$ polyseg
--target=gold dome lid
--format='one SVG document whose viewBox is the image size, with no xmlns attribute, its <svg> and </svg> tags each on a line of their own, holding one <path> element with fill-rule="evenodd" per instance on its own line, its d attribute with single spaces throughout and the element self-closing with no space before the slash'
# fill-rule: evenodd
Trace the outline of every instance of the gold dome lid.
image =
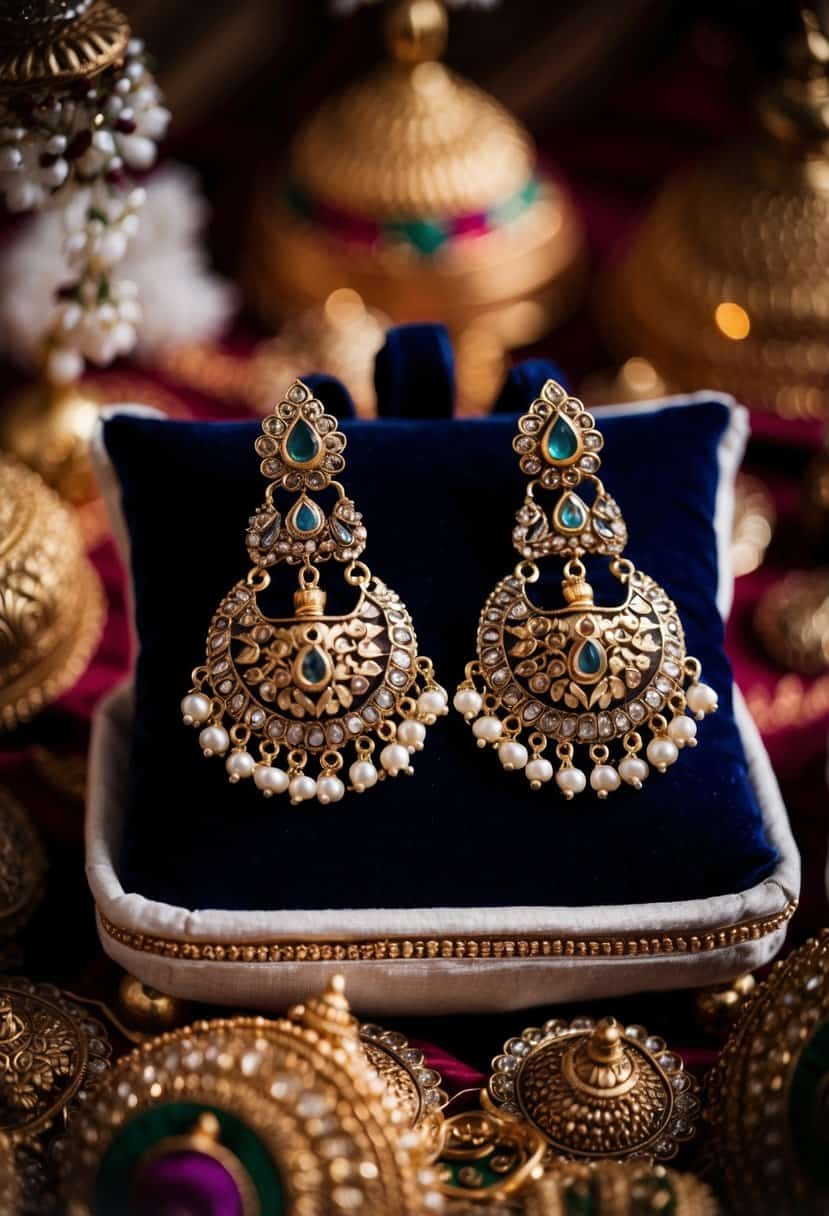
<svg viewBox="0 0 829 1216">
<path fill-rule="evenodd" d="M 763 129 L 750 141 L 722 150 L 668 182 L 609 284 L 603 305 L 611 340 L 621 355 L 644 354 L 675 391 L 714 388 L 734 393 L 749 406 L 791 417 L 829 417 L 829 98 L 826 70 L 829 44 L 808 16 L 803 31 L 790 48 L 787 73 L 759 103 Z"/>
<path fill-rule="evenodd" d="M 84 670 L 99 639 L 104 619 L 104 596 L 97 576 L 86 556 L 77 518 L 39 476 L 10 456 L 0 453 L 0 670 L 0 730 L 26 720 L 70 687 Z"/>
<path fill-rule="evenodd" d="M 483 315 L 509 345 L 535 338 L 572 303 L 582 252 L 581 231 L 565 193 L 539 169 L 531 137 L 497 101 L 437 61 L 445 40 L 446 12 L 439 0 L 400 0 L 390 11 L 386 29 L 392 61 L 323 103 L 297 133 L 286 166 L 264 182 L 256 204 L 248 265 L 249 281 L 262 312 L 274 319 L 324 300 L 337 288 L 349 287 L 396 321 L 443 321 L 457 330 Z"/>
<path fill-rule="evenodd" d="M 590 1018 L 552 1019 L 542 1027 L 531 1027 L 504 1045 L 503 1053 L 492 1061 L 493 1071 L 483 1099 L 505 1113 L 527 1121 L 543 1136 L 555 1156 L 586 1160 L 647 1156 L 663 1162 L 676 1154 L 679 1142 L 693 1137 L 700 1108 L 695 1080 L 685 1072 L 681 1058 L 667 1048 L 665 1041 L 636 1025 L 625 1027 L 609 1016 L 597 1022 Z"/>
<path fill-rule="evenodd" d="M 829 930 L 824 929 L 818 939 L 813 939 L 776 964 L 765 981 L 751 995 L 708 1081 L 709 1115 L 713 1133 L 713 1145 L 730 1201 L 728 1210 L 739 1216 L 771 1211 L 777 1216 L 822 1216 L 829 1207 L 829 1175 L 826 1152 L 829 1129 L 826 1098 L 829 1093 Z"/>
<path fill-rule="evenodd" d="M 123 14 L 105 0 L 0 0 L 0 92 L 51 89 L 96 75 L 116 62 L 125 52 L 130 34 L 129 24 Z"/>
</svg>

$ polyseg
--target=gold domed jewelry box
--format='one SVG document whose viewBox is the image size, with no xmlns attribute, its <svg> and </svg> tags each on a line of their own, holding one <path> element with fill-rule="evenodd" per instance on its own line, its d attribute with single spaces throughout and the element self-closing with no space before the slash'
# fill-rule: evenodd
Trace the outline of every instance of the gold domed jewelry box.
<svg viewBox="0 0 829 1216">
<path fill-rule="evenodd" d="M 47 865 L 44 851 L 30 814 L 4 789 L 0 788 L 0 939 L 11 937 L 23 926 L 42 896 Z"/>
<path fill-rule="evenodd" d="M 694 1078 L 684 1071 L 682 1059 L 668 1048 L 663 1039 L 634 1024 L 624 1028 L 610 1016 L 598 1021 L 584 1017 L 568 1022 L 555 1017 L 540 1027 L 531 1027 L 505 1043 L 503 1053 L 493 1060 L 493 1071 L 483 1096 L 484 1104 L 532 1125 L 544 1138 L 554 1157 L 594 1160 L 646 1156 L 662 1162 L 675 1156 L 679 1142 L 692 1138 L 701 1107 Z"/>
<path fill-rule="evenodd" d="M 391 8 L 385 29 L 393 61 L 324 103 L 295 136 L 288 161 L 262 182 L 254 209 L 245 275 L 259 311 L 272 322 L 324 300 L 337 288 L 349 287 L 396 322 L 443 321 L 456 334 L 474 322 L 484 322 L 508 346 L 531 342 L 571 308 L 578 289 L 583 251 L 581 228 L 563 188 L 540 168 L 530 136 L 495 100 L 438 62 L 446 39 L 447 17 L 440 0 L 403 0 Z"/>
<path fill-rule="evenodd" d="M 750 998 L 708 1082 L 710 1116 L 715 1153 L 735 1216 L 772 1212 L 777 1216 L 822 1216 L 829 1208 L 829 963 L 829 930 L 823 930 L 819 938 L 808 942 L 775 967 Z"/>
<path fill-rule="evenodd" d="M 792 40 L 786 74 L 760 101 L 761 132 L 751 141 L 724 149 L 668 181 L 628 252 L 609 282 L 602 301 L 605 328 L 620 356 L 645 355 L 674 391 L 715 388 L 730 392 L 750 407 L 798 418 L 829 417 L 829 154 L 829 41 L 808 12 L 800 36 Z"/>
<path fill-rule="evenodd" d="M 98 577 L 86 556 L 77 519 L 39 476 L 11 457 L 0 453 L 0 672 L 0 728 L 10 729 L 27 719 L 70 687 L 83 672 L 99 639 L 104 619 L 104 596 Z"/>
<path fill-rule="evenodd" d="M 432 1173 L 424 1165 L 423 1143 L 417 1132 L 405 1129 L 405 1117 L 366 1060 L 343 991 L 342 977 L 334 977 L 327 990 L 273 1023 L 250 1017 L 202 1023 L 153 1039 L 123 1059 L 69 1128 L 64 1177 L 69 1216 L 126 1212 L 128 1196 L 138 1197 L 145 1211 L 157 1210 L 173 1186 L 196 1207 L 223 1197 L 245 1216 L 277 1211 L 289 1216 L 355 1213 L 417 1216 L 433 1207 Z"/>
</svg>

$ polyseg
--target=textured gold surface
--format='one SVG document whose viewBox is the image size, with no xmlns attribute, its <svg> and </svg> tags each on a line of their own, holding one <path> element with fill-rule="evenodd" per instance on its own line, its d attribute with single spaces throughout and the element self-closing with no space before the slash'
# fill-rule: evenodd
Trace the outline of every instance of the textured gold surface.
<svg viewBox="0 0 829 1216">
<path fill-rule="evenodd" d="M 14 1152 L 11 1143 L 7 1137 L 0 1132 L 0 1216 L 17 1216 L 19 1209 L 20 1187 L 16 1168 Z"/>
<path fill-rule="evenodd" d="M 554 1018 L 541 1027 L 531 1027 L 506 1042 L 502 1054 L 493 1060 L 493 1070 L 484 1099 L 508 1115 L 527 1120 L 544 1138 L 554 1156 L 592 1160 L 645 1156 L 665 1161 L 676 1154 L 679 1142 L 693 1137 L 700 1108 L 695 1080 L 685 1072 L 681 1058 L 668 1050 L 664 1041 L 638 1026 L 621 1027 L 612 1017 L 596 1022 L 586 1017 L 570 1022 Z"/>
<path fill-rule="evenodd" d="M 72 514 L 38 476 L 12 458 L 0 453 L 0 680 L 0 728 L 10 728 L 27 719 L 71 685 L 82 673 L 100 636 L 104 614 L 104 597 L 97 575 L 85 557 L 80 530 Z"/>
<path fill-rule="evenodd" d="M 426 1066 L 423 1052 L 410 1046 L 403 1034 L 369 1023 L 361 1026 L 360 1035 L 366 1055 L 411 1127 L 420 1127 L 423 1135 L 430 1143 L 437 1144 L 443 1125 L 443 1107 L 449 1099 L 441 1087 L 443 1080 L 437 1071 Z"/>
<path fill-rule="evenodd" d="M 751 407 L 800 418 L 829 416 L 829 166 L 829 86 L 826 79 L 827 39 L 808 23 L 791 50 L 788 71 L 762 105 L 763 130 L 752 140 L 718 152 L 668 182 L 607 289 L 604 301 L 605 323 L 620 355 L 645 355 L 674 390 L 713 388 L 731 392 Z"/>
<path fill-rule="evenodd" d="M 152 1040 L 122 1060 L 70 1127 L 65 1187 L 70 1216 L 81 1216 L 93 1211 L 96 1170 L 129 1112 L 130 1118 L 153 1105 L 180 1101 L 183 1091 L 192 1102 L 235 1115 L 250 1126 L 281 1175 L 288 1216 L 310 1216 L 354 1210 L 412 1216 L 428 1207 L 428 1181 L 422 1174 L 421 1138 L 412 1132 L 404 1148 L 400 1134 L 406 1118 L 383 1094 L 383 1088 L 365 1059 L 354 1022 L 344 1001 L 340 976 L 333 979 L 329 989 L 274 1023 L 252 1017 L 204 1022 Z"/>
<path fill-rule="evenodd" d="M 106 0 L 94 0 L 88 4 L 81 2 L 74 6 L 77 15 L 68 19 L 62 14 L 66 6 L 58 0 L 35 6 L 21 4 L 20 19 L 5 17 L 0 20 L 0 92 L 20 89 L 37 90 L 56 87 L 95 75 L 116 62 L 126 49 L 130 31 L 126 18 Z"/>
<path fill-rule="evenodd" d="M 572 1163 L 564 1165 L 551 1174 L 528 1186 L 518 1210 L 525 1216 L 569 1216 L 571 1212 L 591 1211 L 597 1216 L 638 1216 L 669 1212 L 674 1216 L 717 1216 L 718 1206 L 712 1193 L 706 1184 L 693 1176 L 640 1163 L 603 1162 L 587 1167 Z"/>
<path fill-rule="evenodd" d="M 730 1200 L 729 1210 L 738 1216 L 767 1212 L 780 1216 L 822 1216 L 826 1211 L 825 1152 L 829 1128 L 826 1097 L 829 1087 L 825 1048 L 805 1068 L 814 1083 L 814 1100 L 808 1107 L 794 1097 L 793 1082 L 803 1056 L 829 1021 L 829 930 L 824 929 L 819 938 L 811 940 L 777 964 L 744 1004 L 742 1014 L 708 1080 L 709 1111 L 714 1149 Z M 797 1111 L 797 1130 L 792 1119 Z"/>
<path fill-rule="evenodd" d="M 43 894 L 46 865 L 45 853 L 30 815 L 6 790 L 0 788 L 0 937 L 9 937 L 20 929 Z"/>
<path fill-rule="evenodd" d="M 569 310 L 579 289 L 582 270 L 582 232 L 568 198 L 553 181 L 543 180 L 537 197 L 519 217 L 496 223 L 494 230 L 471 239 L 449 240 L 435 257 L 420 257 L 404 242 L 370 247 L 356 246 L 292 212 L 284 202 L 286 167 L 279 165 L 262 181 L 254 209 L 245 275 L 257 306 L 270 322 L 323 301 L 337 288 L 349 287 L 396 322 L 443 321 L 457 333 L 482 316 L 502 341 L 513 346 L 532 340 Z M 439 53 L 440 37 L 398 38 L 392 30 L 390 44 L 395 59 L 337 96 L 327 99 L 296 135 L 288 160 L 287 176 L 317 201 L 368 221 L 430 221 L 486 211 L 517 197 L 537 171 L 535 150 L 527 133 L 494 99 L 428 56 Z M 417 3 L 398 7 L 398 20 L 410 20 Z"/>
<path fill-rule="evenodd" d="M 79 1096 L 82 1087 L 88 1090 L 94 1088 L 107 1067 L 110 1049 L 104 1029 L 98 1022 L 90 1018 L 55 987 L 14 977 L 0 978 L 0 1130 L 14 1142 L 29 1139 L 51 1125 Z"/>
<path fill-rule="evenodd" d="M 563 938 L 532 936 L 517 938 L 490 937 L 434 938 L 395 938 L 303 941 L 271 939 L 252 942 L 224 940 L 200 941 L 152 935 L 120 927 L 99 911 L 99 923 L 104 933 L 123 946 L 140 953 L 218 963 L 250 963 L 271 964 L 283 962 L 418 961 L 426 959 L 492 960 L 497 959 L 551 959 L 637 957 L 654 957 L 707 953 L 758 940 L 784 927 L 796 911 L 797 901 L 790 901 L 775 914 L 696 933 L 688 930 L 661 933 L 650 937 L 575 935 Z"/>
</svg>

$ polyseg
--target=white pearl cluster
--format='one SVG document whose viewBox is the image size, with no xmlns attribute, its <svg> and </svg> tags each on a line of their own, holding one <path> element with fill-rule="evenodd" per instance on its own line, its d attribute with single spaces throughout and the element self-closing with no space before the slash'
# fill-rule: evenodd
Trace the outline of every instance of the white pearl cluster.
<svg viewBox="0 0 829 1216">
<path fill-rule="evenodd" d="M 232 785 L 250 777 L 265 797 L 288 793 L 294 805 L 316 798 L 323 806 L 340 801 L 346 792 L 346 785 L 335 772 L 325 771 L 316 779 L 301 771 L 288 772 L 267 761 L 258 761 L 242 746 L 231 747 L 231 736 L 222 725 L 210 721 L 214 714 L 214 705 L 201 691 L 191 691 L 181 701 L 183 724 L 200 727 L 199 742 L 205 756 L 224 756 L 227 775 Z M 375 786 L 381 778 L 413 773 L 411 755 L 423 749 L 427 724 L 449 711 L 446 691 L 436 685 L 420 693 L 416 703 L 417 717 L 409 717 L 398 723 L 395 740 L 385 743 L 379 755 L 380 770 L 364 754 L 353 762 L 348 771 L 351 790 L 361 793 Z"/>
<path fill-rule="evenodd" d="M 597 759 L 589 775 L 565 758 L 556 772 L 550 761 L 540 754 L 531 756 L 527 747 L 517 738 L 505 733 L 503 721 L 492 712 L 480 714 L 485 702 L 482 696 L 471 684 L 459 686 L 453 699 L 453 706 L 471 725 L 478 747 L 494 747 L 505 771 L 524 771 L 532 789 L 537 790 L 555 778 L 555 784 L 568 801 L 589 787 L 603 800 L 624 783 L 638 790 L 650 774 L 649 764 L 662 774 L 676 761 L 682 748 L 696 746 L 697 725 L 693 717 L 678 711 L 666 726 L 649 741 L 646 748 L 647 763 L 636 751 L 630 751 L 615 765 L 604 759 Z M 717 694 L 710 686 L 696 681 L 688 688 L 685 699 L 688 708 L 698 720 L 717 709 Z M 599 755 L 607 756 L 607 748 L 599 747 Z"/>
</svg>

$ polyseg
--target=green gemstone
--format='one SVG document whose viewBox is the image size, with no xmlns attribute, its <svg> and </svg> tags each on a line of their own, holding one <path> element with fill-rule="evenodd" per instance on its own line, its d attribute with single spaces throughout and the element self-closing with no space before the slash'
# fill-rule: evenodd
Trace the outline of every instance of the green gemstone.
<svg viewBox="0 0 829 1216">
<path fill-rule="evenodd" d="M 447 229 L 441 222 L 425 219 L 408 221 L 392 222 L 386 226 L 387 235 L 393 239 L 401 239 L 410 245 L 420 253 L 427 256 L 435 253 L 447 241 Z"/>
<path fill-rule="evenodd" d="M 319 453 L 319 440 L 313 428 L 302 418 L 298 418 L 289 432 L 285 444 L 285 451 L 290 460 L 297 464 L 305 464 L 314 460 Z"/>
<path fill-rule="evenodd" d="M 328 666 L 325 657 L 316 647 L 307 652 L 302 660 L 300 670 L 303 680 L 310 685 L 316 685 L 324 679 L 328 670 Z"/>
<path fill-rule="evenodd" d="M 602 655 L 597 645 L 591 641 L 587 640 L 582 645 L 578 654 L 576 664 L 577 670 L 586 675 L 594 675 L 598 673 L 602 665 Z"/>
<path fill-rule="evenodd" d="M 319 525 L 319 514 L 316 508 L 308 502 L 302 502 L 294 514 L 292 522 L 297 531 L 305 533 L 311 533 L 315 531 Z"/>
<path fill-rule="evenodd" d="M 571 459 L 578 451 L 579 441 L 575 429 L 563 415 L 559 414 L 555 421 L 548 430 L 546 437 L 546 453 L 553 462 L 563 462 Z"/>
<path fill-rule="evenodd" d="M 565 529 L 576 531 L 583 527 L 586 519 L 585 509 L 578 498 L 572 494 L 568 494 L 558 508 L 557 515 L 560 523 Z"/>
</svg>

